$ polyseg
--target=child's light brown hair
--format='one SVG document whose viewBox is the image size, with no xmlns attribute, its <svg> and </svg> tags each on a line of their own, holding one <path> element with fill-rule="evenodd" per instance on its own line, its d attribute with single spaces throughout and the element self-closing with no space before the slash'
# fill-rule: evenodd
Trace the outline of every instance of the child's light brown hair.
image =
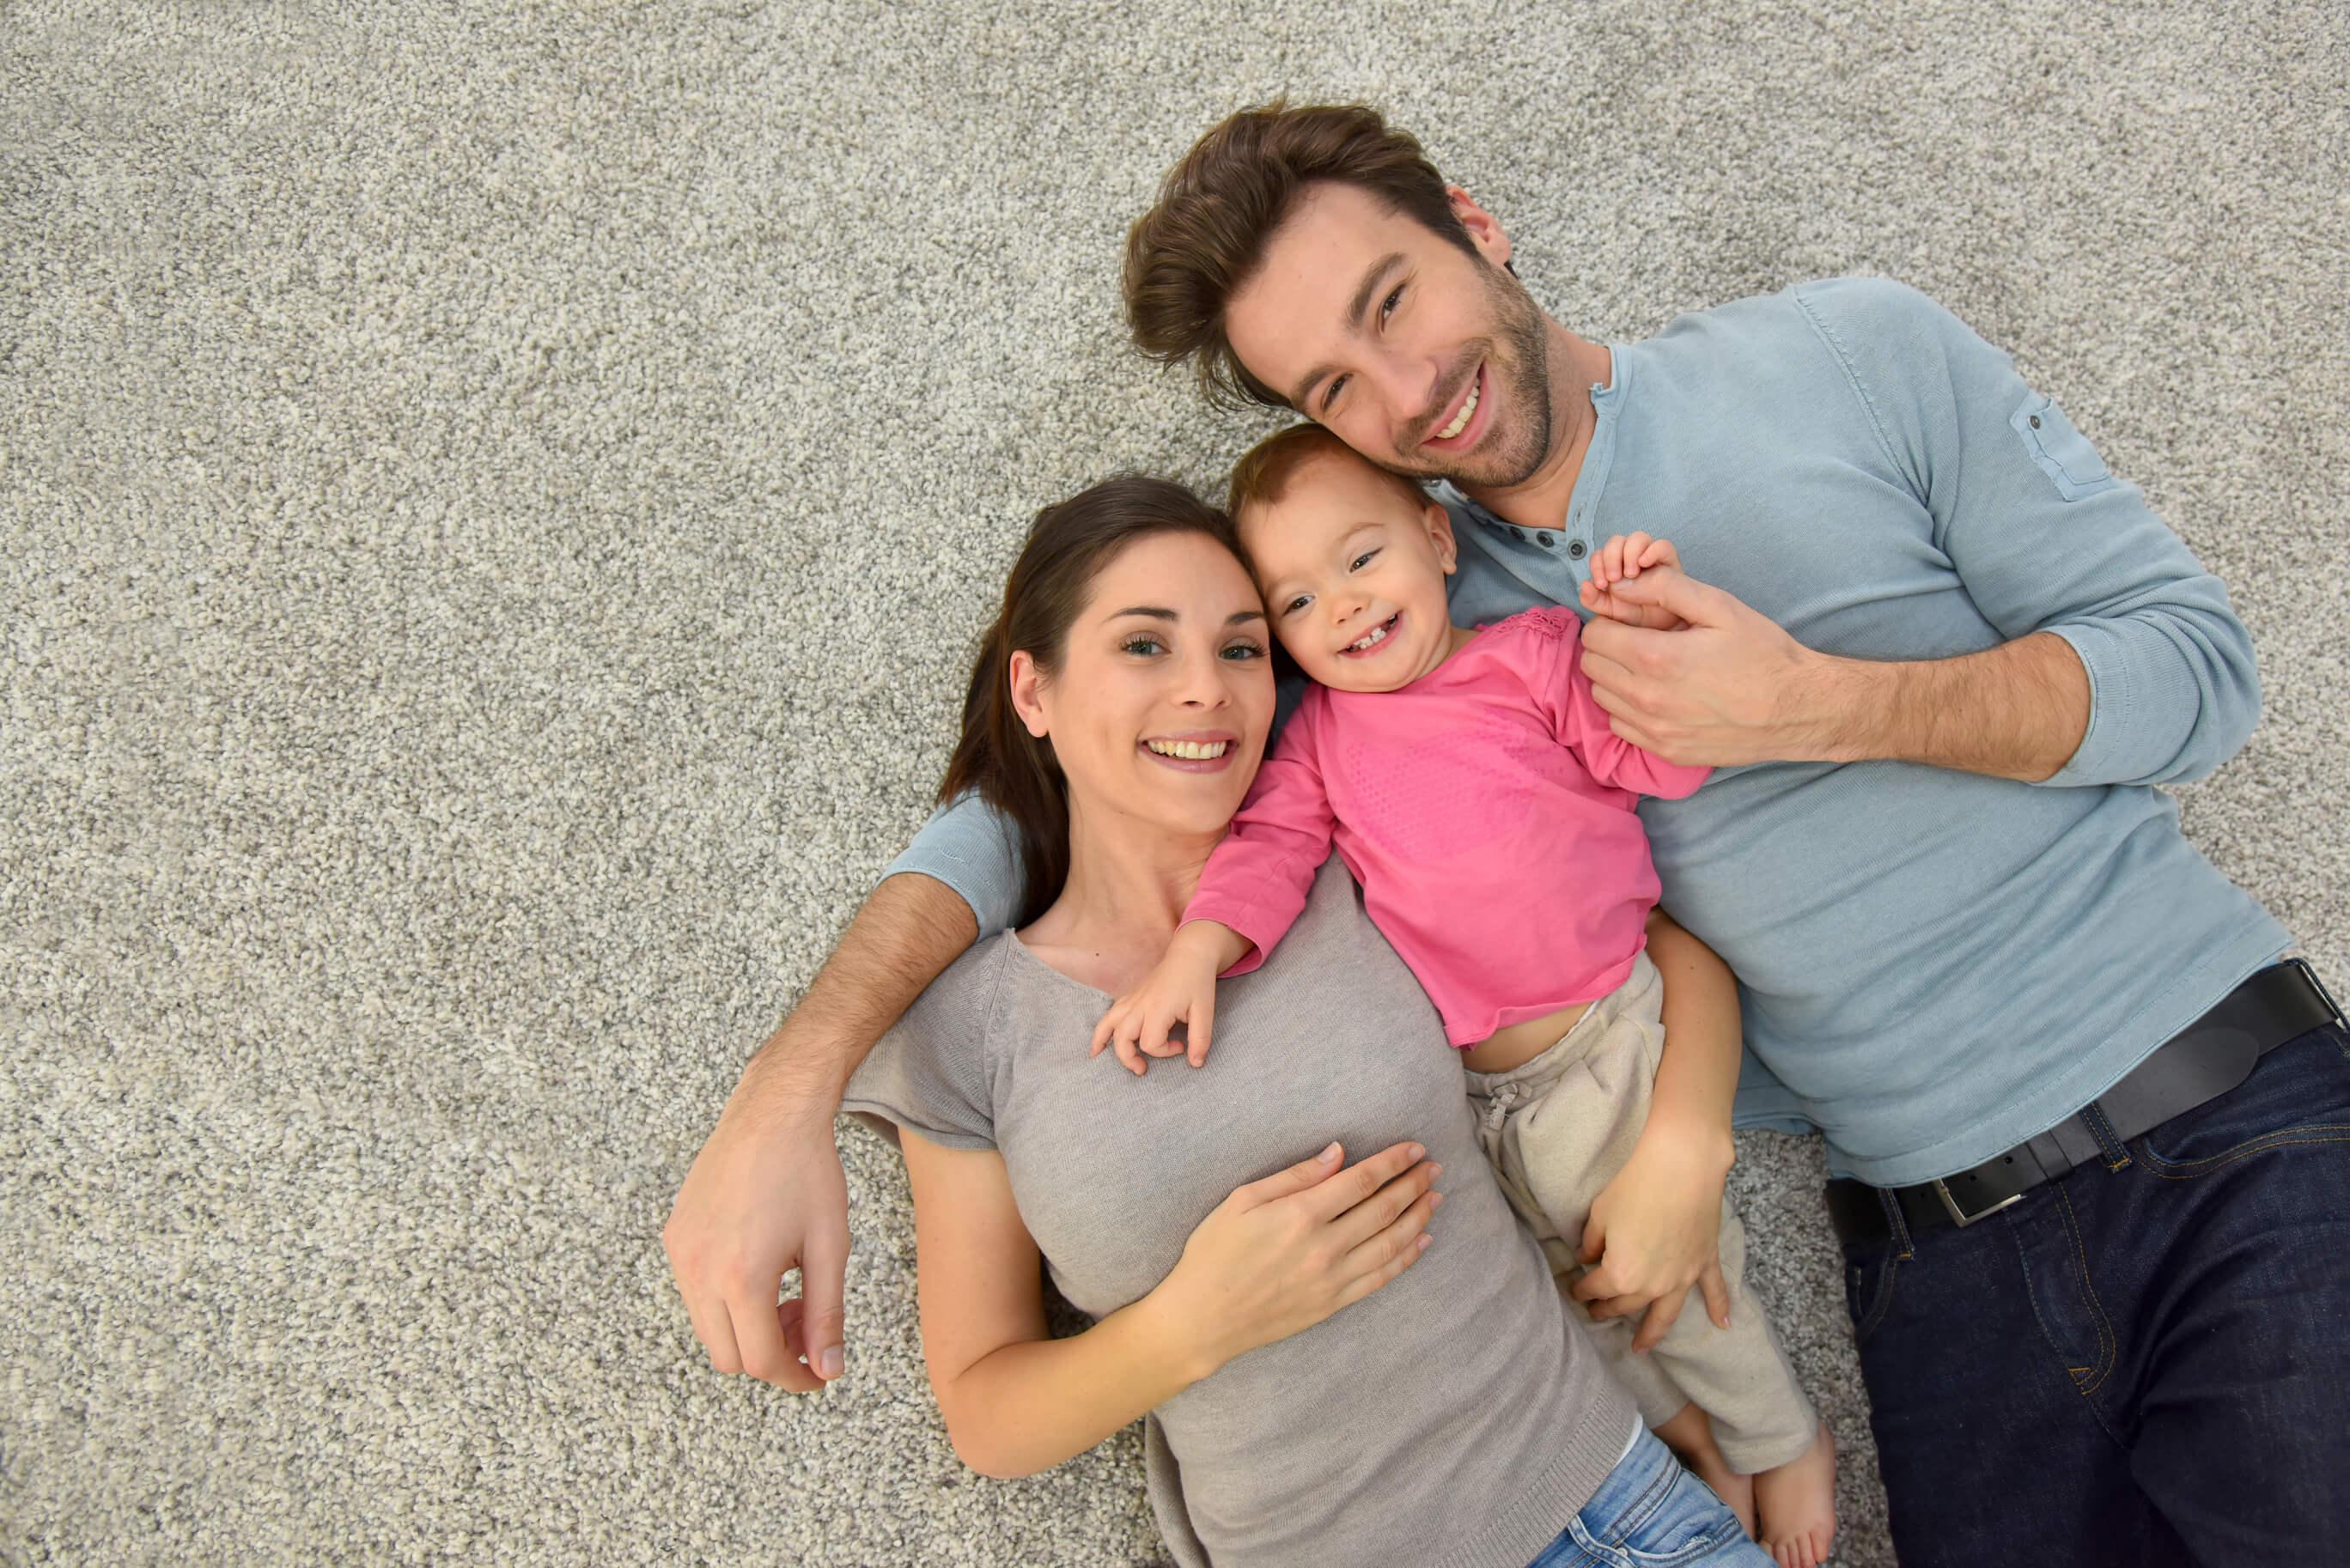
<svg viewBox="0 0 2350 1568">
<path fill-rule="evenodd" d="M 1225 512 L 1236 526 L 1241 523 L 1244 508 L 1275 504 L 1286 491 L 1298 470 L 1311 459 L 1332 455 L 1358 463 L 1379 475 L 1416 509 L 1430 504 L 1430 498 L 1411 481 L 1367 461 L 1323 426 L 1309 421 L 1293 424 L 1259 441 L 1237 461 L 1231 476 Z"/>
</svg>

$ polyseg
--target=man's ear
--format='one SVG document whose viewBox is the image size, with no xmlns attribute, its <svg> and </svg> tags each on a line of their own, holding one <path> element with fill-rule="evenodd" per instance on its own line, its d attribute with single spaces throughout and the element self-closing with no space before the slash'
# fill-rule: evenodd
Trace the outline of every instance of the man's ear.
<svg viewBox="0 0 2350 1568">
<path fill-rule="evenodd" d="M 1423 522 L 1435 553 L 1445 574 L 1451 575 L 1457 567 L 1457 545 L 1450 514 L 1440 504 L 1430 500 L 1424 506 Z"/>
<path fill-rule="evenodd" d="M 1495 267 L 1507 266 L 1512 255 L 1512 243 L 1497 219 L 1479 206 L 1462 187 L 1448 184 L 1446 188 L 1452 210 L 1484 258 Z"/>
<path fill-rule="evenodd" d="M 1038 700 L 1038 691 L 1043 679 L 1031 654 L 1025 650 L 1014 650 L 1010 657 L 1008 671 L 1011 698 L 1016 713 L 1031 734 L 1037 739 L 1046 739 L 1048 727 L 1044 711 Z"/>
</svg>

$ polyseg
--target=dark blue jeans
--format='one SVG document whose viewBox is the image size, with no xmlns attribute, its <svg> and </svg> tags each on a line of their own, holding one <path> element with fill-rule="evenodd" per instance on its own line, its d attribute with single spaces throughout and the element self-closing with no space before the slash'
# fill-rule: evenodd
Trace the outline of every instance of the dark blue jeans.
<svg viewBox="0 0 2350 1568">
<path fill-rule="evenodd" d="M 1846 1246 L 1846 1286 L 1903 1568 L 2020 1563 L 2069 1567 L 2350 1563 L 2350 1034 L 2328 1025 L 2272 1050 L 2242 1085 L 1963 1230 L 1945 1227 Z"/>
</svg>

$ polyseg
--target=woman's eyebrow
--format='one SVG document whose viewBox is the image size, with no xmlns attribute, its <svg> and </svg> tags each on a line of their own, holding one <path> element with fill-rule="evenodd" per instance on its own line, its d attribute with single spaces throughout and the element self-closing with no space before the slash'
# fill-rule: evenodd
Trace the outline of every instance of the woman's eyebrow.
<svg viewBox="0 0 2350 1568">
<path fill-rule="evenodd" d="M 1179 613 L 1173 609 L 1152 606 L 1133 606 L 1111 613 L 1106 619 L 1115 619 L 1130 616 L 1140 617 L 1172 622 L 1181 619 Z M 1262 609 L 1247 609 L 1235 612 L 1228 617 L 1225 625 L 1233 625 L 1251 620 L 1262 620 L 1265 618 Z"/>
</svg>

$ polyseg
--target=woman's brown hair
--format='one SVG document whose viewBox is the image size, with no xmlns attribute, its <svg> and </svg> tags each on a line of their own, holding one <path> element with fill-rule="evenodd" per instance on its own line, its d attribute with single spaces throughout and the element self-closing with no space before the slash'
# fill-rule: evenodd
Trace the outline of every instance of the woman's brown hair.
<svg viewBox="0 0 2350 1568">
<path fill-rule="evenodd" d="M 1039 512 L 1007 579 L 1000 613 L 983 636 L 969 683 L 961 737 L 940 789 L 941 804 L 974 791 L 1013 822 L 1017 833 L 1024 886 L 1016 924 L 1031 923 L 1058 897 L 1069 869 L 1067 787 L 1048 740 L 1031 735 L 1012 703 L 1009 666 L 1014 651 L 1026 651 L 1047 677 L 1058 668 L 1070 628 L 1086 605 L 1096 576 L 1126 546 L 1142 538 L 1168 533 L 1198 533 L 1239 554 L 1228 518 L 1179 483 L 1121 474 Z"/>
<path fill-rule="evenodd" d="M 1355 185 L 1474 255 L 1475 245 L 1453 208 L 1443 179 L 1409 134 L 1388 127 L 1377 110 L 1364 105 L 1290 106 L 1281 99 L 1233 114 L 1206 133 L 1164 179 L 1157 202 L 1129 230 L 1123 275 L 1124 300 L 1134 340 L 1144 356 L 1168 364 L 1193 358 L 1203 392 L 1215 402 L 1289 407 L 1286 398 L 1253 377 L 1232 351 L 1223 328 L 1223 312 L 1232 296 L 1257 271 L 1267 242 L 1308 184 L 1325 180 Z"/>
</svg>

